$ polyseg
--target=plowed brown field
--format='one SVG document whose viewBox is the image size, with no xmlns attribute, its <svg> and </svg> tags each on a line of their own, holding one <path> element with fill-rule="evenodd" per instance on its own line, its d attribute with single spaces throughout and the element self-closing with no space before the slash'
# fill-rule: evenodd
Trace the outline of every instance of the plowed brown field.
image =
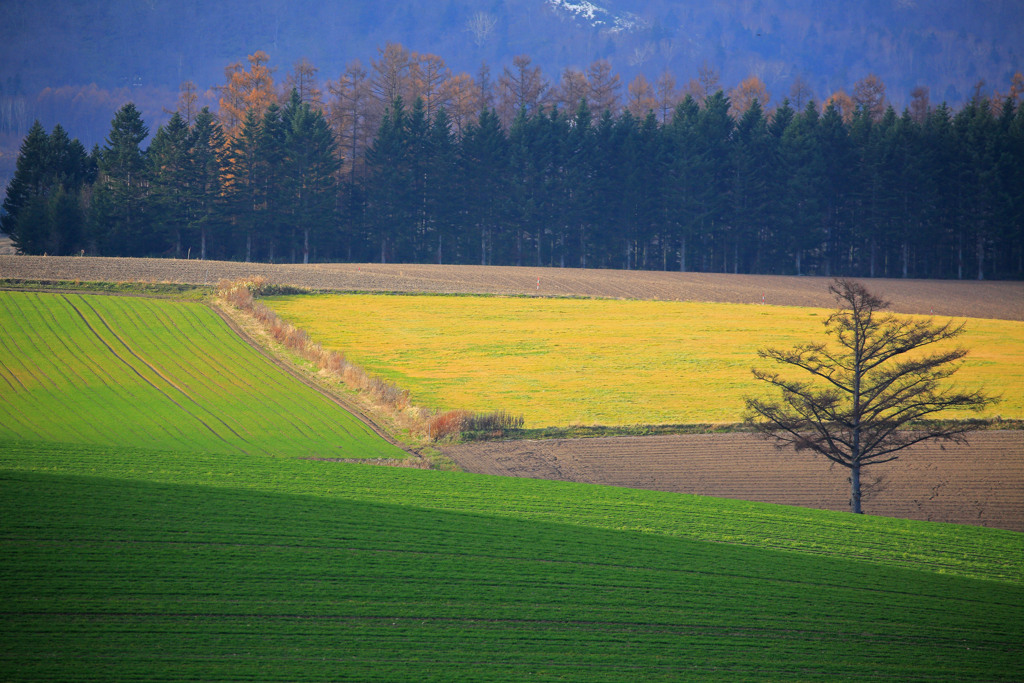
<svg viewBox="0 0 1024 683">
<path fill-rule="evenodd" d="M 848 470 L 792 449 L 780 450 L 756 436 L 741 433 L 478 443 L 446 447 L 443 451 L 467 472 L 574 481 L 766 502 L 842 511 L 849 510 Z M 983 431 L 971 435 L 969 446 L 922 445 L 907 450 L 897 461 L 864 470 L 864 508 L 870 515 L 968 524 L 1024 531 L 1024 431 Z"/>
<path fill-rule="evenodd" d="M 583 296 L 663 300 L 677 300 L 829 307 L 835 303 L 828 291 L 829 278 L 664 272 L 440 265 L 366 264 L 330 264 L 288 265 L 188 260 L 7 256 L 0 255 L 0 278 L 129 282 L 133 281 L 214 284 L 221 280 L 260 275 L 275 283 L 344 291 L 382 291 L 439 293 L 483 293 L 513 295 Z M 878 279 L 871 280 L 871 291 L 891 301 L 896 312 L 1018 320 L 1024 320 L 1024 282 L 998 282 Z"/>
</svg>

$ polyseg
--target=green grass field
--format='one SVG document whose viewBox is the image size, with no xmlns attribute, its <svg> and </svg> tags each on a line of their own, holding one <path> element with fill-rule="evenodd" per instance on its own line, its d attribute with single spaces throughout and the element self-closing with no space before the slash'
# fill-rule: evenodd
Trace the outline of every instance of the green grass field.
<svg viewBox="0 0 1024 683">
<path fill-rule="evenodd" d="M 349 426 L 333 404 L 286 376 L 236 339 L 217 316 L 199 304 L 92 296 L 0 293 L 2 327 L 0 419 L 0 675 L 3 681 L 250 680 L 723 680 L 1018 680 L 1024 661 L 1024 534 L 992 529 L 910 521 L 612 487 L 306 460 L 310 447 L 362 454 L 391 451 L 384 442 Z"/>
<path fill-rule="evenodd" d="M 236 336 L 208 307 L 198 303 L 142 298 L 92 295 L 0 292 L 0 326 L 5 331 L 0 352 L 0 439 L 270 455 L 311 455 L 323 457 L 405 457 L 405 453 L 378 438 L 370 429 L 323 396 L 288 377 Z"/>
<path fill-rule="evenodd" d="M 308 331 L 316 341 L 344 352 L 350 360 L 410 390 L 414 403 L 438 409 L 501 410 L 524 415 L 527 427 L 597 425 L 727 423 L 741 420 L 745 395 L 765 390 L 753 380 L 749 368 L 760 363 L 755 351 L 766 344 L 786 348 L 810 340 L 823 339 L 827 309 L 684 302 L 482 297 L 353 295 L 270 297 L 264 301 L 290 322 Z M 1024 322 L 971 319 L 961 342 L 972 351 L 955 379 L 966 386 L 982 386 L 1004 399 L 983 415 L 1024 419 Z M 977 414 L 949 412 L 944 418 L 970 417 Z"/>
<path fill-rule="evenodd" d="M 0 512 L 4 525 L 0 570 L 4 618 L 0 673 L 5 680 L 244 680 L 591 680 L 767 679 L 1015 680 L 1024 661 L 1021 575 L 1024 535 L 998 530 L 886 519 L 611 487 L 263 457 L 0 444 Z"/>
</svg>

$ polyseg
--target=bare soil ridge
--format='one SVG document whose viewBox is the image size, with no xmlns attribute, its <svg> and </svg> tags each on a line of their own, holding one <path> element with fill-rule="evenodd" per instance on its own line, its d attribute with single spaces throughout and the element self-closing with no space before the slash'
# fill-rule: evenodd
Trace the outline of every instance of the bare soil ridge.
<svg viewBox="0 0 1024 683">
<path fill-rule="evenodd" d="M 522 267 L 406 264 L 272 264 L 190 260 L 0 255 L 0 278 L 55 281 L 162 282 L 208 285 L 260 275 L 272 283 L 327 290 L 457 294 L 477 294 L 603 297 L 631 299 L 676 300 L 822 307 L 831 308 L 835 303 L 828 291 L 829 278 L 809 277 Z M 892 309 L 899 313 L 1024 320 L 1024 282 L 872 279 L 871 290 L 892 302 Z"/>
<path fill-rule="evenodd" d="M 572 481 L 758 501 L 840 511 L 849 511 L 848 470 L 791 449 L 780 449 L 750 433 L 733 433 L 635 437 L 623 437 L 478 443 L 447 446 L 442 451 L 467 472 Z M 987 526 L 1024 532 L 1024 431 L 995 430 L 973 433 L 969 445 L 922 444 L 908 449 L 896 462 L 875 466 L 865 472 L 865 510 L 871 515 Z"/>
</svg>

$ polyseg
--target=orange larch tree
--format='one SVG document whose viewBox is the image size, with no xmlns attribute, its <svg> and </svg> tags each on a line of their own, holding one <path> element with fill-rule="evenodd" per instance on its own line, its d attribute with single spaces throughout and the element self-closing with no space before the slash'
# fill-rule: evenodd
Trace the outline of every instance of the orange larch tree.
<svg viewBox="0 0 1024 683">
<path fill-rule="evenodd" d="M 592 63 L 587 72 L 587 77 L 590 87 L 590 97 L 591 109 L 597 119 L 606 111 L 610 111 L 613 116 L 618 114 L 620 104 L 619 95 L 621 84 L 619 75 L 612 73 L 610 63 L 606 60 L 599 60 Z"/>
<path fill-rule="evenodd" d="M 767 107 L 770 96 L 764 83 L 754 74 L 745 79 L 729 93 L 730 102 L 733 116 L 738 119 L 747 111 L 756 99 L 763 107 Z"/>
<path fill-rule="evenodd" d="M 654 90 L 652 86 L 642 74 L 638 74 L 627 88 L 628 94 L 626 109 L 637 119 L 641 119 L 646 116 L 649 111 L 653 111 L 657 104 L 654 95 Z"/>
<path fill-rule="evenodd" d="M 260 117 L 270 104 L 276 102 L 272 69 L 268 66 L 269 56 L 264 51 L 258 51 L 248 56 L 249 69 L 245 70 L 240 62 L 234 63 L 225 68 L 226 84 L 216 88 L 220 94 L 219 105 L 219 114 L 223 128 L 228 135 L 233 135 L 240 126 L 248 110 L 253 109 Z"/>
<path fill-rule="evenodd" d="M 281 94 L 283 101 L 287 102 L 293 89 L 297 92 L 301 101 L 310 105 L 311 108 L 322 111 L 324 107 L 322 90 L 318 86 L 316 76 L 318 69 L 309 62 L 305 57 L 295 63 L 292 73 L 286 77 L 284 90 Z"/>
</svg>

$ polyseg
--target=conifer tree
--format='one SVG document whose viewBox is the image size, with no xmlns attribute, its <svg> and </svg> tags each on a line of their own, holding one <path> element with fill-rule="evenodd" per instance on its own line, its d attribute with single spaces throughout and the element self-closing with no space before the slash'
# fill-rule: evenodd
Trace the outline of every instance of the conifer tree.
<svg viewBox="0 0 1024 683">
<path fill-rule="evenodd" d="M 594 186 L 595 172 L 595 140 L 590 108 L 585 98 L 581 98 L 576 106 L 574 115 L 566 136 L 565 148 L 566 171 L 564 180 L 567 205 L 566 221 L 570 232 L 570 237 L 576 244 L 579 267 L 586 268 L 589 262 L 588 255 L 592 249 L 592 231 L 601 203 Z"/>
<path fill-rule="evenodd" d="M 759 272 L 765 261 L 764 247 L 769 238 L 768 234 L 769 226 L 767 219 L 769 215 L 771 170 L 776 167 L 767 120 L 763 116 L 760 102 L 756 98 L 749 105 L 737 124 L 734 136 L 734 155 L 735 183 L 732 191 L 733 201 L 733 222 L 735 226 L 735 245 L 734 272 Z M 746 260 L 747 268 L 741 268 L 741 262 Z"/>
<path fill-rule="evenodd" d="M 457 185 L 456 180 L 456 144 L 452 124 L 445 108 L 439 108 L 436 113 L 430 129 L 426 173 L 427 182 L 426 195 L 426 213 L 428 222 L 436 248 L 436 263 L 445 263 L 445 244 L 452 245 L 458 212 L 458 204 L 455 194 Z M 430 254 L 425 254 L 424 258 L 431 258 Z"/>
<path fill-rule="evenodd" d="M 286 147 L 287 133 L 291 123 L 290 118 L 297 108 L 290 107 L 283 110 L 275 103 L 271 103 L 264 112 L 258 129 L 257 144 L 257 162 L 259 194 L 263 202 L 256 227 L 258 237 L 270 262 L 275 262 L 279 259 L 278 250 L 290 246 L 291 261 L 296 261 L 297 244 L 292 233 L 290 245 L 286 237 L 295 229 L 294 223 L 289 225 L 286 216 L 288 209 L 288 187 L 285 175 Z"/>
<path fill-rule="evenodd" d="M 461 179 L 468 226 L 479 238 L 480 263 L 485 266 L 492 262 L 494 240 L 503 223 L 508 193 L 508 142 L 503 132 L 497 114 L 488 108 L 480 115 L 479 120 L 468 128 L 463 138 L 460 150 Z"/>
<path fill-rule="evenodd" d="M 403 101 L 399 96 L 384 114 L 378 133 L 366 154 L 368 215 L 372 237 L 379 247 L 379 258 L 382 263 L 392 260 L 411 223 L 410 208 L 411 203 L 408 158 L 408 121 Z"/>
<path fill-rule="evenodd" d="M 134 103 L 127 103 L 119 109 L 112 122 L 110 133 L 100 153 L 98 188 L 95 192 L 91 215 L 94 236 L 103 252 L 135 256 L 156 254 L 161 250 L 159 242 L 154 240 L 152 226 L 148 216 L 146 202 L 150 179 L 142 144 L 149 132 Z"/>
<path fill-rule="evenodd" d="M 45 220 L 45 192 L 48 188 L 48 136 L 38 120 L 33 124 L 21 145 L 16 163 L 15 175 L 10 183 L 3 205 L 3 214 L 0 218 L 0 229 L 10 237 L 18 250 L 26 254 L 42 254 L 49 230 Z"/>
<path fill-rule="evenodd" d="M 429 177 L 430 151 L 430 125 L 425 101 L 420 97 L 416 97 L 407 120 L 406 143 L 404 151 L 405 163 L 409 185 L 409 203 L 407 210 L 410 220 L 407 244 L 408 256 L 415 260 L 421 260 L 428 252 L 432 240 L 428 235 L 430 222 L 428 203 L 428 195 L 431 190 L 431 181 Z"/>
<path fill-rule="evenodd" d="M 697 119 L 696 141 L 700 156 L 700 172 L 704 180 L 699 185 L 699 205 L 702 209 L 699 219 L 702 238 L 705 244 L 706 269 L 725 271 L 731 255 L 727 238 L 735 239 L 735 235 L 730 234 L 733 178 L 731 143 L 734 121 L 729 115 L 730 103 L 723 91 L 719 90 L 706 99 Z"/>
<path fill-rule="evenodd" d="M 821 181 L 824 218 L 823 255 L 823 275 L 832 276 L 834 268 L 838 266 L 838 258 L 845 250 L 840 247 L 849 241 L 848 231 L 852 229 L 848 214 L 849 195 L 856 190 L 852 186 L 854 161 L 848 131 L 836 106 L 831 103 L 826 107 L 819 126 L 818 136 L 823 164 L 824 175 Z"/>
<path fill-rule="evenodd" d="M 259 231 L 266 204 L 264 196 L 265 186 L 263 179 L 265 172 L 265 165 L 261 152 L 261 132 L 260 119 L 253 108 L 246 112 L 238 134 L 230 140 L 227 167 L 228 173 L 225 178 L 224 191 L 236 226 L 244 236 L 244 256 L 246 263 L 252 260 L 254 239 Z"/>
<path fill-rule="evenodd" d="M 167 124 L 159 127 L 148 150 L 147 159 L 150 164 L 151 181 L 149 191 L 150 208 L 153 224 L 170 244 L 175 259 L 182 257 L 183 232 L 191 225 L 194 205 L 193 188 L 190 182 L 190 139 L 188 127 L 181 115 L 175 112 Z"/>
<path fill-rule="evenodd" d="M 821 199 L 823 192 L 821 187 L 825 161 L 821 155 L 818 134 L 819 117 L 814 101 L 809 101 L 803 112 L 794 116 L 779 142 L 779 158 L 786 181 L 779 189 L 785 198 L 786 212 L 782 219 L 782 231 L 785 250 L 793 260 L 795 275 L 805 275 L 806 256 L 821 246 L 823 219 Z"/>
<path fill-rule="evenodd" d="M 211 235 L 223 232 L 217 229 L 222 223 L 222 191 L 226 160 L 226 145 L 222 128 L 207 106 L 197 114 L 190 134 L 189 183 L 195 189 L 192 195 L 193 207 L 190 213 L 194 228 L 199 232 L 199 259 L 206 260 L 208 253 L 208 240 Z"/>
<path fill-rule="evenodd" d="M 666 136 L 666 144 L 669 151 L 668 188 L 666 197 L 674 241 L 678 248 L 678 269 L 683 273 L 692 267 L 688 258 L 696 237 L 701 209 L 699 204 L 701 159 L 696 142 L 699 106 L 689 93 L 675 108 Z"/>
<path fill-rule="evenodd" d="M 297 92 L 293 90 L 293 98 L 286 117 L 287 126 L 284 143 L 284 182 L 286 189 L 285 205 L 290 207 L 288 214 L 294 228 L 301 232 L 303 263 L 309 263 L 311 234 L 333 227 L 334 193 L 336 189 L 335 176 L 340 166 L 335 151 L 335 141 L 321 110 L 311 108 L 307 103 L 298 100 Z"/>
</svg>

